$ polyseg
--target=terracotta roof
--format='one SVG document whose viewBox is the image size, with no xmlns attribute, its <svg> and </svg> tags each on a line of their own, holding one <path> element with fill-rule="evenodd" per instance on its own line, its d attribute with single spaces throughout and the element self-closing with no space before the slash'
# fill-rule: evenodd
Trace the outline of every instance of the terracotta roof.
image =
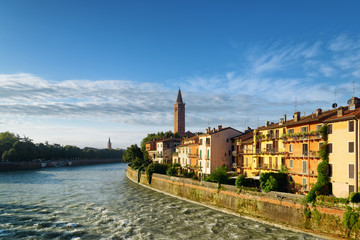
<svg viewBox="0 0 360 240">
<path fill-rule="evenodd" d="M 242 134 L 242 132 L 231 127 L 226 127 L 224 128 L 220 129 L 222 130 L 215 129 L 215 133 L 212 129 L 209 133 L 204 133 L 199 135 L 199 136 L 208 135 L 216 134 L 222 131 L 226 130 L 231 129 L 235 131 L 239 132 L 239 134 Z"/>
<path fill-rule="evenodd" d="M 344 110 L 344 112 L 342 116 L 337 116 L 337 114 L 328 118 L 323 122 L 328 122 L 343 121 L 353 119 L 358 115 L 360 115 L 360 108 L 356 108 L 358 109 L 350 110 Z"/>
<path fill-rule="evenodd" d="M 323 121 L 337 114 L 337 109 L 332 109 L 323 112 L 320 115 L 316 116 L 316 113 L 312 113 L 312 114 L 300 117 L 300 120 L 295 122 L 294 119 L 287 120 L 286 122 L 281 125 L 280 126 L 280 122 L 278 122 L 268 126 L 269 127 L 264 126 L 257 128 L 257 130 L 274 129 L 274 128 L 285 127 L 296 125 L 301 125 L 307 123 L 314 122 Z"/>
<path fill-rule="evenodd" d="M 239 139 L 243 141 L 250 139 L 253 139 L 253 130 L 250 131 L 246 133 L 244 133 L 240 135 L 236 136 L 230 139 Z"/>
</svg>

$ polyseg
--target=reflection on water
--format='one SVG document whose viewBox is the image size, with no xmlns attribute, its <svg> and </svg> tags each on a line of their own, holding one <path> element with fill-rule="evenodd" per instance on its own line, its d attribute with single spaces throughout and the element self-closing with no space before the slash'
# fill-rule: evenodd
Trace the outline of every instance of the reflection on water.
<svg viewBox="0 0 360 240">
<path fill-rule="evenodd" d="M 283 230 L 220 212 L 175 198 L 142 187 L 128 180 L 125 175 L 126 164 L 112 164 L 110 165 L 103 165 L 79 167 L 68 167 L 21 172 L 0 173 L 0 239 L 154 239 L 316 239 L 311 236 Z"/>
</svg>

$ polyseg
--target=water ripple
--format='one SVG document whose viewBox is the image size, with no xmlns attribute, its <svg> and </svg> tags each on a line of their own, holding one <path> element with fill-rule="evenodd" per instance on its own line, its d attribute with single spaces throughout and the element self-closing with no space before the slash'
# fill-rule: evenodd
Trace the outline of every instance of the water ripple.
<svg viewBox="0 0 360 240">
<path fill-rule="evenodd" d="M 128 180 L 125 175 L 126 164 L 104 165 L 47 169 L 39 171 L 27 171 L 8 173 L 0 173 L 0 239 L 71 239 L 75 240 L 82 239 L 172 239 L 293 239 L 317 239 L 311 236 L 284 230 L 220 212 L 198 205 L 165 195 L 142 187 Z"/>
</svg>

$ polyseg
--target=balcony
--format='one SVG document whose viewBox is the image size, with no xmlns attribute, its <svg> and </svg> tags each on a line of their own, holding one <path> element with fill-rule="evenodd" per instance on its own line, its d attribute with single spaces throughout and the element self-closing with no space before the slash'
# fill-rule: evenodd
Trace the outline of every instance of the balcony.
<svg viewBox="0 0 360 240">
<path fill-rule="evenodd" d="M 318 151 L 310 151 L 306 152 L 302 151 L 295 151 L 293 152 L 289 152 L 287 155 L 287 157 L 294 158 L 321 158 L 318 155 Z"/>
<path fill-rule="evenodd" d="M 318 141 L 322 140 L 322 136 L 321 136 L 320 132 L 316 131 L 312 131 L 310 132 L 302 132 L 298 133 L 286 134 L 282 135 L 282 138 L 284 142 L 295 142 L 312 141 Z"/>
<path fill-rule="evenodd" d="M 187 157 L 191 158 L 195 158 L 199 157 L 199 154 L 195 153 L 189 153 L 188 152 Z"/>
</svg>

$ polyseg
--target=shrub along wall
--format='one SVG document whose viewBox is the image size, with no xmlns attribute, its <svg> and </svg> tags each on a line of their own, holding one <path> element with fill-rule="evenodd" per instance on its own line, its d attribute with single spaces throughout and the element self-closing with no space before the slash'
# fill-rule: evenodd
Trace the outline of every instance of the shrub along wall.
<svg viewBox="0 0 360 240">
<path fill-rule="evenodd" d="M 139 180 L 138 171 L 127 168 L 127 176 L 132 180 L 155 189 L 177 196 L 185 198 L 208 205 L 224 208 L 233 212 L 255 218 L 259 218 L 266 221 L 275 223 L 304 230 L 310 230 L 327 235 L 346 237 L 347 230 L 342 223 L 342 217 L 345 211 L 345 207 L 311 206 L 304 203 L 304 196 L 285 193 L 273 192 L 266 193 L 249 191 L 244 189 L 240 192 L 235 186 L 229 185 L 222 185 L 218 191 L 218 184 L 209 182 L 201 182 L 190 179 L 174 177 L 158 174 L 153 174 L 151 184 L 149 185 L 146 175 L 142 173 Z"/>
</svg>

